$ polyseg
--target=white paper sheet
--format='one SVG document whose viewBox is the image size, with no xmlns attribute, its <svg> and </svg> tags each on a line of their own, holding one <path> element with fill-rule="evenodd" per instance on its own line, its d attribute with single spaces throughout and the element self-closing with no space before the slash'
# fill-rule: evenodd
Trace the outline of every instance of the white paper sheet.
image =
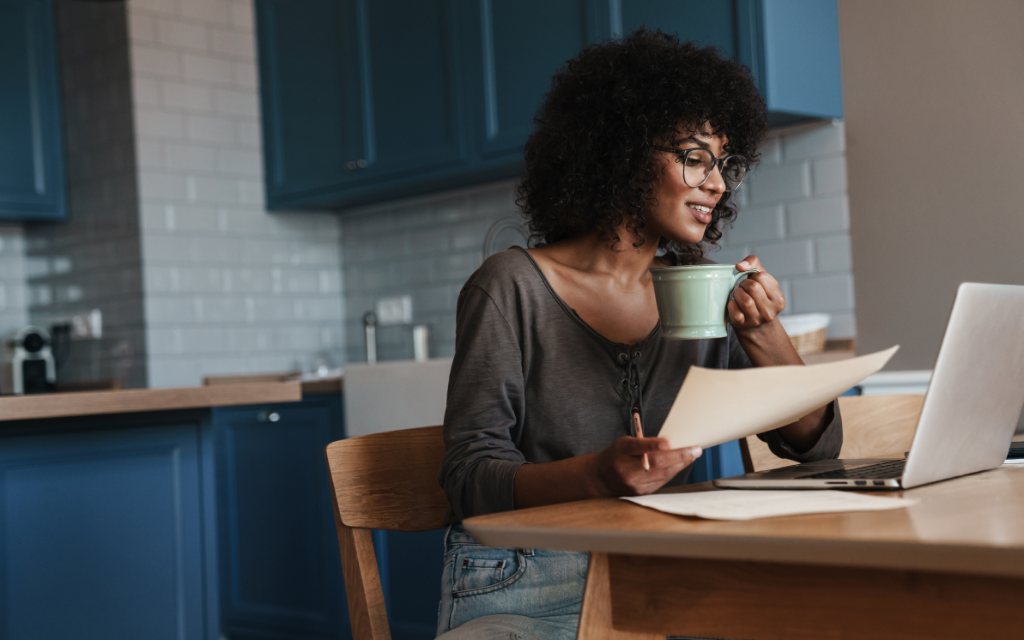
<svg viewBox="0 0 1024 640">
<path fill-rule="evenodd" d="M 918 500 L 911 498 L 881 497 L 826 490 L 775 491 L 767 490 L 721 490 L 691 493 L 658 494 L 638 497 L 627 497 L 622 499 L 667 513 L 722 520 L 745 520 L 798 514 L 897 509 L 916 504 Z"/>
<path fill-rule="evenodd" d="M 735 370 L 725 370 L 691 367 L 658 436 L 667 439 L 673 448 L 698 445 L 705 448 L 786 425 L 824 405 L 882 368 L 899 348 L 895 346 L 890 349 L 851 359 L 818 365 L 761 367 Z"/>
</svg>

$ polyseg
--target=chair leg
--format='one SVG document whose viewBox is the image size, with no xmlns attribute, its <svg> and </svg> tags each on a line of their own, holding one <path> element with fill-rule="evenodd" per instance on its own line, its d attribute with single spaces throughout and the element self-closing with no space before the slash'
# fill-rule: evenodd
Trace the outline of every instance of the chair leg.
<svg viewBox="0 0 1024 640">
<path fill-rule="evenodd" d="M 589 567 L 577 636 L 577 640 L 665 640 L 665 635 L 615 630 L 612 625 L 612 612 L 608 556 L 604 553 L 591 553 Z"/>
<path fill-rule="evenodd" d="M 368 529 L 349 527 L 342 523 L 335 504 L 335 517 L 352 633 L 355 640 L 391 640 L 381 583 L 372 542 L 372 532 Z"/>
</svg>

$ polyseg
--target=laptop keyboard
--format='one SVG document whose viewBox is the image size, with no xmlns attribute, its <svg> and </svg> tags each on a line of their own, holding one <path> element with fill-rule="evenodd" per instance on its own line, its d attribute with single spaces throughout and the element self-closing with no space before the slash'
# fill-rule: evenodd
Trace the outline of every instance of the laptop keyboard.
<svg viewBox="0 0 1024 640">
<path fill-rule="evenodd" d="M 801 476 L 802 479 L 881 479 L 898 478 L 902 476 L 905 460 L 891 460 L 852 469 L 839 469 Z"/>
</svg>

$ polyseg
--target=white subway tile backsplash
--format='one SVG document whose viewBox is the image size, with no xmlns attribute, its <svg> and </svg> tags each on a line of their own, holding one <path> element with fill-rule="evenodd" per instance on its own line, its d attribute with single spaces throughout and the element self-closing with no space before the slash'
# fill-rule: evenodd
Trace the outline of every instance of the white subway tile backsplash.
<svg viewBox="0 0 1024 640">
<path fill-rule="evenodd" d="M 144 77 L 137 77 L 133 83 L 132 88 L 132 92 L 135 103 L 141 105 L 159 107 L 162 103 L 160 81 L 154 78 Z"/>
<path fill-rule="evenodd" d="M 215 109 L 221 115 L 234 117 L 259 118 L 259 108 L 258 97 L 255 91 L 245 91 L 229 89 L 214 89 L 213 94 Z"/>
<path fill-rule="evenodd" d="M 813 126 L 803 130 L 797 135 L 792 135 L 784 137 L 784 155 L 786 163 L 822 156 L 839 154 L 845 151 L 845 138 L 844 125 L 840 122 L 829 122 Z"/>
<path fill-rule="evenodd" d="M 231 79 L 233 84 L 238 87 L 249 89 L 258 89 L 258 69 L 255 63 L 245 62 L 234 61 L 232 65 Z"/>
<path fill-rule="evenodd" d="M 211 28 L 210 33 L 211 48 L 215 53 L 242 60 L 255 60 L 255 39 L 253 31 L 240 31 L 231 29 Z"/>
<path fill-rule="evenodd" d="M 203 25 L 190 22 L 183 22 L 167 16 L 158 16 L 157 21 L 157 41 L 164 46 L 179 51 L 190 50 L 205 51 L 209 50 L 210 35 L 208 29 Z"/>
<path fill-rule="evenodd" d="M 806 278 L 793 278 L 792 283 L 792 293 L 793 311 L 797 313 L 845 311 L 852 311 L 854 307 L 852 275 L 848 274 L 815 276 Z"/>
<path fill-rule="evenodd" d="M 163 166 L 169 169 L 185 171 L 211 171 L 214 167 L 214 149 L 193 144 L 183 144 L 167 142 L 163 144 L 163 155 L 164 159 Z"/>
<path fill-rule="evenodd" d="M 776 278 L 807 275 L 814 272 L 813 255 L 813 247 L 810 241 L 805 240 L 775 244 L 759 244 L 753 249 L 765 269 Z"/>
<path fill-rule="evenodd" d="M 180 77 L 182 72 L 181 65 L 181 56 L 175 51 L 152 47 L 143 43 L 134 43 L 131 48 L 131 64 L 134 73 L 147 74 L 166 77 Z"/>
<path fill-rule="evenodd" d="M 183 110 L 208 112 L 214 108 L 213 93 L 209 87 L 201 85 L 168 80 L 162 80 L 161 85 L 161 100 L 164 107 L 174 110 Z"/>
<path fill-rule="evenodd" d="M 754 242 L 778 240 L 782 239 L 785 234 L 782 204 L 769 207 L 740 210 L 732 228 L 725 229 L 724 240 L 729 246 L 733 245 Z"/>
<path fill-rule="evenodd" d="M 806 162 L 793 165 L 767 166 L 757 168 L 746 182 L 749 200 L 753 206 L 803 199 L 811 194 L 810 167 Z"/>
<path fill-rule="evenodd" d="M 196 114 L 187 114 L 185 121 L 185 136 L 190 140 L 203 143 L 230 144 L 236 142 L 235 125 L 233 120 L 229 118 Z"/>
<path fill-rule="evenodd" d="M 181 114 L 153 109 L 139 108 L 134 112 L 136 132 L 141 140 L 147 137 L 166 138 L 183 138 L 185 134 L 185 117 Z"/>
<path fill-rule="evenodd" d="M 232 24 L 230 6 L 227 2 L 217 2 L 209 0 L 176 0 L 179 12 L 191 21 L 211 25 L 228 25 Z"/>
<path fill-rule="evenodd" d="M 254 150 L 244 149 L 223 148 L 218 151 L 216 162 L 216 167 L 219 172 L 226 174 L 246 176 L 258 179 L 262 179 L 262 157 L 260 153 Z"/>
<path fill-rule="evenodd" d="M 157 32 L 156 17 L 140 11 L 130 11 L 128 14 L 128 24 L 129 36 L 132 41 L 138 44 L 151 44 L 157 42 Z"/>
<path fill-rule="evenodd" d="M 229 3 L 229 10 L 231 22 L 234 26 L 246 32 L 252 32 L 254 28 L 253 4 L 244 0 L 239 1 L 234 1 Z"/>
<path fill-rule="evenodd" d="M 856 337 L 856 328 L 855 315 L 852 313 L 845 313 L 831 314 L 831 321 L 828 328 L 827 337 L 830 339 Z"/>
<path fill-rule="evenodd" d="M 818 271 L 822 273 L 835 272 L 850 272 L 852 268 L 852 263 L 850 243 L 850 239 L 847 234 L 820 238 L 816 240 L 816 250 Z"/>
<path fill-rule="evenodd" d="M 814 195 L 845 193 L 847 188 L 846 160 L 844 155 L 835 157 L 815 160 L 813 164 L 814 184 Z"/>
<path fill-rule="evenodd" d="M 848 198 L 844 195 L 813 199 L 801 202 L 786 204 L 788 236 L 805 236 L 844 231 L 849 228 Z"/>
<path fill-rule="evenodd" d="M 233 83 L 233 65 L 231 61 L 208 55 L 189 53 L 184 53 L 181 58 L 183 73 L 183 79 L 187 82 L 194 82 L 227 85 Z M 204 4 L 217 4 L 207 2 L 203 0 Z"/>
</svg>

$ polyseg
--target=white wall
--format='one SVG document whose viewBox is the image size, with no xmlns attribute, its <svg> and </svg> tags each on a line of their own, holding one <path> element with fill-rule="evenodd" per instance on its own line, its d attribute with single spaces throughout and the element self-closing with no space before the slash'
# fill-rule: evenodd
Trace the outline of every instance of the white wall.
<svg viewBox="0 0 1024 640">
<path fill-rule="evenodd" d="M 1020 188 L 1024 142 L 1024 4 L 1018 0 L 839 0 L 847 139 L 852 250 L 857 302 L 858 348 L 864 352 L 901 344 L 890 369 L 928 369 L 933 366 L 957 285 L 964 281 L 1024 284 L 1024 189 Z"/>
</svg>

